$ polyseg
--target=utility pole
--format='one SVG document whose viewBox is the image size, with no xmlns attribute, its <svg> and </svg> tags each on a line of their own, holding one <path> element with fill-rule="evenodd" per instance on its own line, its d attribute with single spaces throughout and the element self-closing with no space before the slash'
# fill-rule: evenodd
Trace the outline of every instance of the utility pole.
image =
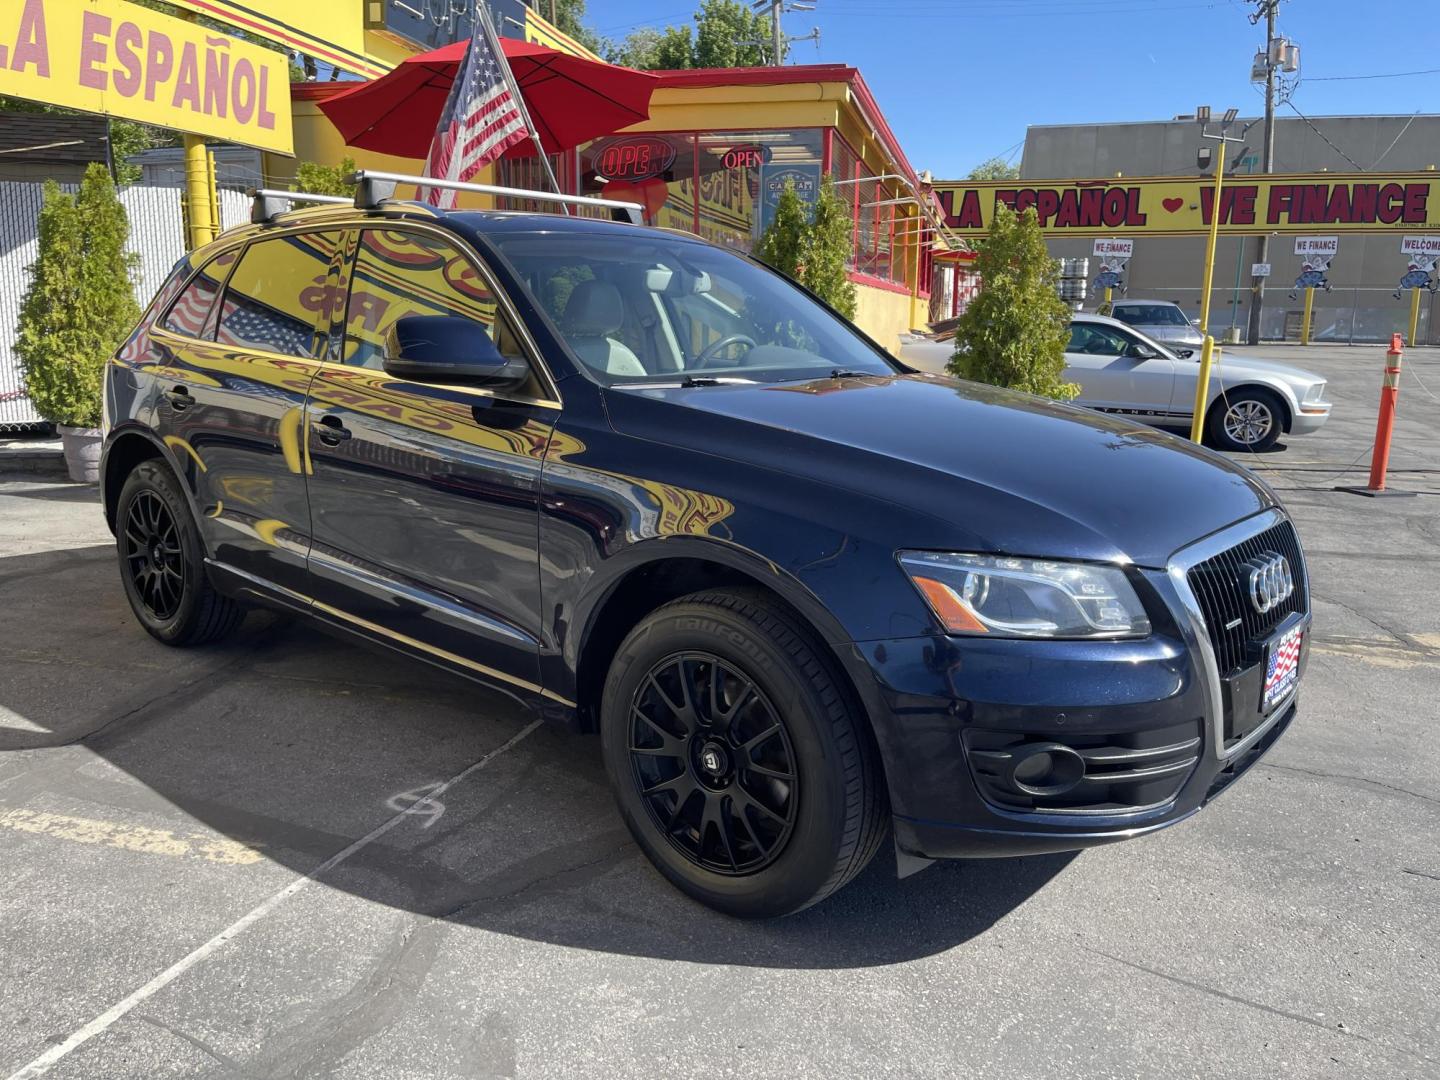
<svg viewBox="0 0 1440 1080">
<path fill-rule="evenodd" d="M 812 30 L 811 34 L 797 37 L 784 34 L 782 23 L 782 15 L 789 11 L 814 11 L 814 3 L 789 2 L 789 0 L 753 0 L 752 9 L 757 13 L 768 13 L 771 23 L 770 66 L 783 66 L 785 50 L 789 43 L 798 41 L 813 40 L 819 43 L 820 33 L 818 27 Z M 735 43 L 739 45 L 760 45 L 764 43 L 747 41 Z"/>
<path fill-rule="evenodd" d="M 1264 123 L 1261 164 L 1262 173 L 1269 175 L 1273 172 L 1274 149 L 1274 116 L 1276 71 L 1279 66 L 1275 59 L 1276 17 L 1280 0 L 1258 0 L 1259 7 L 1251 22 L 1257 22 L 1262 13 L 1266 23 L 1265 64 Z M 1253 298 L 1250 310 L 1247 338 L 1248 345 L 1259 344 L 1264 299 L 1265 277 L 1252 277 Z M 1255 263 L 1269 262 L 1269 235 L 1262 232 L 1257 241 Z"/>
</svg>

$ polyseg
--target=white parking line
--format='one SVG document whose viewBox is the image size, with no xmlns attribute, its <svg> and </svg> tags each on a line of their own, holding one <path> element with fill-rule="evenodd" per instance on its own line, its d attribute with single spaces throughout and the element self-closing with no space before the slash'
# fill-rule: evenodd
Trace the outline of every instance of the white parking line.
<svg viewBox="0 0 1440 1080">
<path fill-rule="evenodd" d="M 53 1066 L 91 1038 L 102 1033 L 134 1008 L 152 996 L 186 971 L 207 958 L 236 936 L 264 918 L 319 877 L 343 862 L 413 815 L 408 806 L 364 836 L 330 857 L 307 874 L 265 900 L 242 917 L 82 1027 L 10 1076 L 7 1080 L 27 1080 L 44 1075 Z M 429 797 L 437 798 L 452 786 L 474 773 L 533 733 L 544 721 L 535 720 L 511 738 L 435 788 Z"/>
</svg>

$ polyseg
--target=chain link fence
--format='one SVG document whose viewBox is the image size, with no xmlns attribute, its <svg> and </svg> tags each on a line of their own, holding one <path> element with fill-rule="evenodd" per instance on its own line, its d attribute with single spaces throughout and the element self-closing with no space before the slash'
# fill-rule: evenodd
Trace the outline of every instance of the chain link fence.
<svg viewBox="0 0 1440 1080">
<path fill-rule="evenodd" d="M 1393 333 L 1408 335 L 1412 293 L 1403 290 L 1397 298 L 1395 288 L 1338 288 L 1314 291 L 1310 339 L 1312 343 L 1387 343 Z M 1267 287 L 1261 321 L 1262 341 L 1300 341 L 1305 299 L 1304 290 L 1292 290 L 1281 284 Z M 1234 330 L 1242 343 L 1248 335 L 1250 291 L 1246 288 L 1238 293 L 1232 288 L 1213 288 L 1209 330 L 1218 342 L 1235 341 Z M 1130 290 L 1135 299 L 1175 301 L 1195 324 L 1199 325 L 1200 289 L 1150 288 Z M 1422 288 L 1415 345 L 1440 344 L 1436 294 Z M 1085 309 L 1093 312 L 1101 301 L 1094 295 L 1086 297 Z"/>
<path fill-rule="evenodd" d="M 37 224 L 43 197 L 42 183 L 0 182 L 0 431 L 22 429 L 41 422 L 25 392 L 17 359 L 13 352 L 21 303 L 29 283 L 28 268 L 38 255 Z M 139 256 L 135 296 L 142 306 L 148 302 L 185 249 L 180 187 L 136 186 L 122 188 L 118 194 L 129 216 L 131 232 L 128 248 Z M 248 221 L 250 201 L 242 192 L 223 189 L 219 191 L 221 226 L 228 228 Z M 77 185 L 61 185 L 66 191 L 76 191 Z"/>
</svg>

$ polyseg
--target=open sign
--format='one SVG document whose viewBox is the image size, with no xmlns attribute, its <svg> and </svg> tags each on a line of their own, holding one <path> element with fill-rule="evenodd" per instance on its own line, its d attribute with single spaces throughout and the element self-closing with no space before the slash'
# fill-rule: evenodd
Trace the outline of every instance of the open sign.
<svg viewBox="0 0 1440 1080">
<path fill-rule="evenodd" d="M 757 168 L 770 161 L 773 153 L 770 147 L 756 144 L 744 144 L 727 149 L 721 157 L 722 166 L 727 169 L 742 169 Z"/>
<path fill-rule="evenodd" d="M 658 176 L 666 172 L 674 162 L 676 155 L 675 147 L 666 140 L 650 137 L 633 137 L 614 141 L 604 146 L 595 160 L 597 171 L 604 177 L 611 180 L 643 180 Z"/>
</svg>

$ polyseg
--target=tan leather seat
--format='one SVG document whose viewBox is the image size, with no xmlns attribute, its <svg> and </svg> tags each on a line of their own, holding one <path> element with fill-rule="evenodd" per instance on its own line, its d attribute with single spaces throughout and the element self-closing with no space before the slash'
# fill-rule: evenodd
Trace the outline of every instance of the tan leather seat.
<svg viewBox="0 0 1440 1080">
<path fill-rule="evenodd" d="M 593 280 L 578 283 L 567 300 L 563 320 L 567 341 L 583 362 L 594 369 L 611 375 L 624 376 L 643 376 L 649 374 L 637 356 L 625 344 L 610 336 L 620 329 L 624 321 L 623 301 L 619 290 L 609 282 Z"/>
</svg>

